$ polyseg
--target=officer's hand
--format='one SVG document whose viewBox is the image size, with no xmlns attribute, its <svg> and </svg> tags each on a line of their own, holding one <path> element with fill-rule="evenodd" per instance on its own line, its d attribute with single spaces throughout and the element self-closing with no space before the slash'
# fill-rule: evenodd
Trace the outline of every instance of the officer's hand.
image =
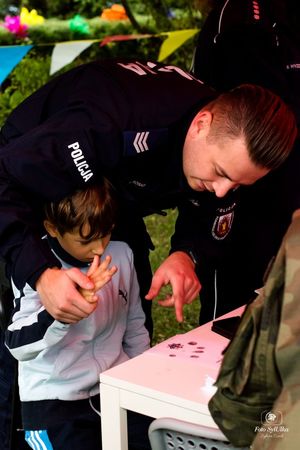
<svg viewBox="0 0 300 450">
<path fill-rule="evenodd" d="M 198 296 L 201 286 L 194 269 L 195 265 L 189 256 L 184 252 L 179 251 L 171 254 L 161 265 L 154 274 L 149 292 L 145 297 L 146 299 L 151 300 L 157 296 L 162 287 L 170 284 L 172 289 L 172 294 L 164 299 L 159 301 L 159 304 L 163 306 L 174 306 L 177 322 L 183 322 L 183 306 L 190 303 Z"/>
<path fill-rule="evenodd" d="M 67 323 L 75 323 L 84 318 L 88 317 L 95 309 L 97 304 L 86 301 L 81 295 L 77 289 L 78 286 L 87 289 L 93 289 L 94 286 L 90 279 L 77 268 L 67 269 L 69 270 L 54 268 L 48 269 L 41 275 L 36 284 L 36 288 L 47 311 L 57 320 Z"/>
</svg>

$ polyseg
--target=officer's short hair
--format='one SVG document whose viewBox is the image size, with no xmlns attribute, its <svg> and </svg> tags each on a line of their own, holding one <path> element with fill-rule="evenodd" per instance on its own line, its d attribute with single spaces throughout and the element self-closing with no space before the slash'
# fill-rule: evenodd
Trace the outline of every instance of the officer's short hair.
<svg viewBox="0 0 300 450">
<path fill-rule="evenodd" d="M 296 119 L 292 111 L 284 101 L 277 95 L 271 91 L 258 85 L 250 84 L 243 84 L 227 92 L 221 94 L 214 100 L 209 103 L 205 108 L 211 111 L 213 115 L 213 119 L 210 131 L 210 137 L 221 140 L 227 137 L 231 138 L 244 137 L 248 150 L 250 158 L 254 164 L 272 170 L 276 168 L 285 161 L 291 151 L 297 135 Z"/>
<path fill-rule="evenodd" d="M 117 218 L 117 201 L 114 189 L 108 180 L 103 178 L 101 182 L 96 185 L 90 186 L 83 190 L 77 190 L 74 194 L 67 197 L 58 202 L 50 202 L 45 205 L 45 218 L 54 225 L 62 236 L 67 232 L 71 232 L 78 230 L 80 236 L 86 240 L 94 240 L 105 236 L 111 233 Z"/>
</svg>

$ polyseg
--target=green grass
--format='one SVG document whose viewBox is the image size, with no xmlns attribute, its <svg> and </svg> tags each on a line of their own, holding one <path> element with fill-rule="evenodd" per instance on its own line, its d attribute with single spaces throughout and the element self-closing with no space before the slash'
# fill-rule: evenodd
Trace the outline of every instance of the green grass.
<svg viewBox="0 0 300 450">
<path fill-rule="evenodd" d="M 174 308 L 166 308 L 159 305 L 155 299 L 153 302 L 153 315 L 154 327 L 153 344 L 159 343 L 169 337 L 179 333 L 183 333 L 194 328 L 198 325 L 200 306 L 199 298 L 191 304 L 184 307 L 184 317 L 185 319 L 183 323 L 177 323 L 175 315 Z M 155 246 L 155 250 L 150 255 L 153 272 L 169 254 L 169 242 L 174 230 L 174 225 L 177 214 L 176 210 L 169 210 L 167 216 L 165 217 L 158 215 L 151 215 L 145 219 L 146 225 L 153 242 Z M 163 292 L 166 292 L 168 288 L 164 287 Z M 158 298 L 162 298 L 161 294 Z"/>
</svg>

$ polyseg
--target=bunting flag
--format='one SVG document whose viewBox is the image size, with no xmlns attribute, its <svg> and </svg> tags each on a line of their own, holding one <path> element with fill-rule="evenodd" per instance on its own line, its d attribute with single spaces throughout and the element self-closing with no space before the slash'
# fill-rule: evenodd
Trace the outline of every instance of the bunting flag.
<svg viewBox="0 0 300 450">
<path fill-rule="evenodd" d="M 197 29 L 191 29 L 187 30 L 183 30 L 161 33 L 161 35 L 167 35 L 167 38 L 162 44 L 159 52 L 158 61 L 162 61 L 172 54 L 175 50 L 181 46 L 189 39 L 200 31 Z"/>
<path fill-rule="evenodd" d="M 134 34 L 130 35 L 118 35 L 108 36 L 103 39 L 100 44 L 100 47 L 104 46 L 111 42 L 122 41 L 124 41 L 138 39 L 153 37 L 153 35 L 149 34 Z"/>
<path fill-rule="evenodd" d="M 163 61 L 190 38 L 200 31 L 199 29 L 187 29 L 185 30 L 173 31 L 156 34 L 142 34 L 120 35 L 107 36 L 101 40 L 87 40 L 69 41 L 51 44 L 40 44 L 45 45 L 54 46 L 51 58 L 50 75 L 52 75 L 74 60 L 81 53 L 91 45 L 96 42 L 100 42 L 101 47 L 106 45 L 111 42 L 122 41 L 155 37 L 167 36 L 161 46 L 158 57 L 158 61 Z M 0 85 L 11 72 L 33 46 L 38 46 L 39 44 L 33 45 L 24 45 L 0 46 Z"/>
<path fill-rule="evenodd" d="M 33 46 L 31 45 L 18 45 L 14 46 L 0 46 L 0 86 L 14 68 L 24 57 Z"/>
<path fill-rule="evenodd" d="M 81 41 L 69 41 L 62 43 L 57 43 L 53 49 L 52 53 L 50 71 L 50 75 L 52 75 L 59 70 L 65 66 L 70 63 L 81 53 L 95 42 L 98 42 L 94 40 L 85 40 Z"/>
</svg>

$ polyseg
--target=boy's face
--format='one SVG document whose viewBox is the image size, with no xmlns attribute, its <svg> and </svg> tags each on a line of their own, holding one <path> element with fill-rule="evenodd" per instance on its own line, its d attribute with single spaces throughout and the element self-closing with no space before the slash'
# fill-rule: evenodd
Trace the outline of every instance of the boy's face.
<svg viewBox="0 0 300 450">
<path fill-rule="evenodd" d="M 83 239 L 80 235 L 78 229 L 71 232 L 67 232 L 62 236 L 53 225 L 49 227 L 45 225 L 47 230 L 51 236 L 56 238 L 63 249 L 73 257 L 83 262 L 92 262 L 95 255 L 102 255 L 110 240 L 111 234 L 109 234 L 101 238 L 90 240 Z M 87 234 L 86 231 L 88 230 L 83 229 L 83 234 Z"/>
</svg>

